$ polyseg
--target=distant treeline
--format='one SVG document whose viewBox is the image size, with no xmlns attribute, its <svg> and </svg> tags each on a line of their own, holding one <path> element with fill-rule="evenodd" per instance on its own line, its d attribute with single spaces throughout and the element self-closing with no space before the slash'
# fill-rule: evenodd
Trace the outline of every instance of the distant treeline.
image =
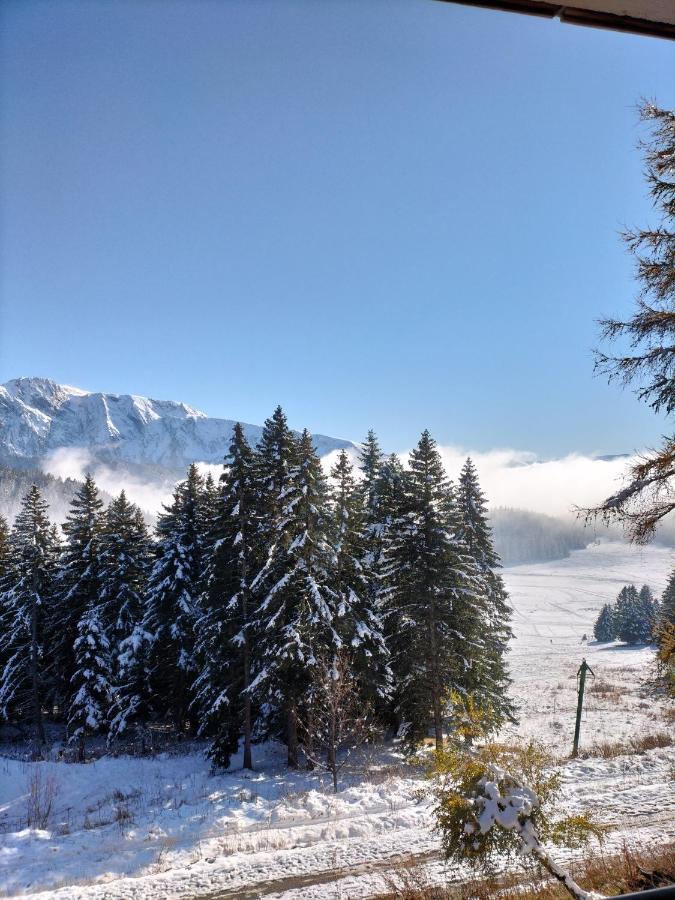
<svg viewBox="0 0 675 900">
<path fill-rule="evenodd" d="M 566 558 L 572 550 L 582 549 L 592 542 L 595 535 L 581 524 L 572 521 L 568 522 L 554 517 L 519 509 L 498 507 L 490 512 L 490 522 L 493 532 L 494 545 L 503 565 L 508 566 Z"/>
</svg>

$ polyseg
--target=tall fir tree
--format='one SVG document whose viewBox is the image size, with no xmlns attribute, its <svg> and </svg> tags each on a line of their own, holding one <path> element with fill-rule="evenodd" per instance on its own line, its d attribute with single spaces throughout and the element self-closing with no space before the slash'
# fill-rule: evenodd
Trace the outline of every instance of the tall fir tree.
<svg viewBox="0 0 675 900">
<path fill-rule="evenodd" d="M 653 595 L 649 586 L 645 584 L 641 589 L 638 596 L 638 601 L 642 626 L 640 639 L 645 642 L 651 642 L 655 640 L 658 632 L 659 604 Z"/>
<path fill-rule="evenodd" d="M 429 432 L 424 431 L 416 448 L 410 453 L 406 506 L 394 527 L 392 540 L 387 550 L 388 601 L 393 669 L 397 680 L 397 708 L 409 743 L 415 743 L 424 737 L 431 720 L 438 750 L 442 747 L 444 711 L 448 692 L 453 688 L 462 692 L 474 687 L 472 671 L 484 649 L 480 628 L 485 614 L 481 575 L 458 536 L 459 514 L 436 444 Z"/>
<path fill-rule="evenodd" d="M 148 668 L 149 636 L 143 628 L 145 593 L 151 560 L 151 543 L 141 510 L 127 499 L 123 490 L 119 496 L 111 501 L 105 514 L 100 541 L 100 569 L 101 589 L 99 609 L 99 620 L 110 645 L 111 683 L 111 704 L 108 712 L 110 741 L 133 728 L 138 729 L 142 743 L 146 739 L 144 730 L 151 711 Z"/>
<path fill-rule="evenodd" d="M 0 714 L 7 719 L 28 718 L 32 724 L 35 738 L 44 745 L 46 739 L 42 711 L 48 692 L 46 664 L 50 648 L 46 647 L 47 626 L 53 595 L 56 562 L 47 505 L 37 487 L 33 486 L 25 496 L 11 534 L 11 550 L 13 561 L 11 581 L 5 583 L 0 602 L 2 617 L 0 624 L 0 653 L 5 662 L 0 678 Z"/>
<path fill-rule="evenodd" d="M 379 491 L 379 480 L 384 457 L 374 431 L 370 429 L 359 450 L 359 467 L 362 477 L 360 487 L 365 513 L 366 524 L 369 529 L 378 523 Z"/>
<path fill-rule="evenodd" d="M 13 582 L 14 561 L 10 541 L 10 530 L 6 519 L 0 515 L 0 630 L 7 627 L 5 618 L 4 599 Z M 9 649 L 2 650 L 3 641 L 0 637 L 0 677 L 9 658 Z"/>
<path fill-rule="evenodd" d="M 0 594 L 10 583 L 12 578 L 13 564 L 13 558 L 10 537 L 11 532 L 6 519 L 0 515 Z"/>
<path fill-rule="evenodd" d="M 257 484 L 256 456 L 246 440 L 242 427 L 238 422 L 234 427 L 217 503 L 214 507 L 214 521 L 212 549 L 205 573 L 205 589 L 201 600 L 202 613 L 197 625 L 197 653 L 200 669 L 195 685 L 196 697 L 195 704 L 200 714 L 200 731 L 212 736 L 209 755 L 219 767 L 227 767 L 238 746 L 239 736 L 244 734 L 243 768 L 252 769 L 252 705 L 250 692 L 253 636 L 251 632 L 252 603 L 251 586 L 259 556 L 257 545 L 258 533 L 256 518 Z"/>
<path fill-rule="evenodd" d="M 618 594 L 614 610 L 616 635 L 619 640 L 628 643 L 637 643 L 643 640 L 643 625 L 640 606 L 639 594 L 635 586 L 631 584 L 623 587 Z"/>
<path fill-rule="evenodd" d="M 78 623 L 77 636 L 74 642 L 75 670 L 71 680 L 72 693 L 69 705 L 68 722 L 69 742 L 78 745 L 78 761 L 84 762 L 87 735 L 97 735 L 107 730 L 112 691 L 109 677 L 111 669 L 110 643 L 101 618 L 101 608 L 94 600 L 85 610 Z"/>
<path fill-rule="evenodd" d="M 616 639 L 616 630 L 614 610 L 612 604 L 607 603 L 603 605 L 594 626 L 594 637 L 599 642 L 610 642 Z"/>
<path fill-rule="evenodd" d="M 353 468 L 346 451 L 341 450 L 330 474 L 332 482 L 330 493 L 331 523 L 331 541 L 334 553 L 333 576 L 336 610 L 335 627 L 344 648 L 341 657 L 343 666 L 348 666 L 362 697 L 374 705 L 380 706 L 392 695 L 393 677 L 389 663 L 389 653 L 384 639 L 383 624 L 376 608 L 377 594 L 372 588 L 374 577 L 369 565 L 367 516 L 363 492 L 354 477 Z"/>
<path fill-rule="evenodd" d="M 336 593 L 331 586 L 331 571 L 334 561 L 328 538 L 325 479 L 309 433 L 304 431 L 297 452 L 297 463 L 290 470 L 279 469 L 284 476 L 279 482 L 280 495 L 268 499 L 268 508 L 273 512 L 278 509 L 278 518 L 272 520 L 271 540 L 264 564 L 252 584 L 258 603 L 254 618 L 257 647 L 257 666 L 252 688 L 260 698 L 270 723 L 277 712 L 281 712 L 290 768 L 299 764 L 298 716 L 308 692 L 320 648 L 328 651 L 340 648 L 341 642 L 334 626 Z M 305 737 L 311 742 L 310 728 Z"/>
<path fill-rule="evenodd" d="M 146 598 L 146 606 L 142 626 L 150 641 L 150 682 L 154 708 L 153 713 L 158 719 L 171 721 L 178 732 L 182 732 L 188 722 L 192 683 L 196 674 L 195 639 L 195 623 L 199 616 L 199 600 L 202 589 L 206 547 L 209 537 L 205 532 L 203 480 L 195 464 L 189 467 L 186 479 L 175 487 L 172 502 L 159 517 L 157 528 L 157 558 L 149 577 Z"/>
<path fill-rule="evenodd" d="M 492 534 L 488 521 L 486 500 L 479 483 L 478 474 L 472 460 L 468 457 L 461 472 L 456 493 L 459 516 L 458 538 L 462 541 L 470 558 L 474 561 L 482 579 L 482 590 L 484 594 L 483 651 L 476 659 L 472 670 L 473 692 L 474 698 L 483 709 L 486 724 L 496 728 L 506 720 L 514 721 L 515 709 L 507 691 L 511 683 L 505 659 L 513 633 L 510 626 L 511 610 L 507 592 L 502 578 L 498 571 L 500 560 L 494 548 Z"/>
<path fill-rule="evenodd" d="M 675 625 L 675 570 L 672 571 L 665 589 L 662 595 L 659 613 L 659 620 L 662 625 L 665 624 Z"/>
<path fill-rule="evenodd" d="M 60 560 L 57 586 L 57 600 L 53 608 L 54 615 L 51 625 L 54 636 L 54 702 L 67 710 L 73 695 L 72 680 L 76 670 L 75 642 L 78 636 L 79 624 L 85 613 L 99 602 L 101 587 L 99 560 L 99 541 L 102 524 L 102 509 L 104 505 L 92 476 L 87 474 L 84 482 L 72 500 L 65 523 L 62 527 L 66 540 Z"/>
</svg>

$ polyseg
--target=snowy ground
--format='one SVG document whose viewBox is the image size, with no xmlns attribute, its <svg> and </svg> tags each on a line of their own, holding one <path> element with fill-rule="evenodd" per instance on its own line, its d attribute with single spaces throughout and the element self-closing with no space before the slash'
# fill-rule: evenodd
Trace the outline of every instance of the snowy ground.
<svg viewBox="0 0 675 900">
<path fill-rule="evenodd" d="M 250 898 L 262 896 L 286 900 L 368 897 L 387 887 L 388 874 L 399 862 L 418 861 L 417 877 L 462 879 L 462 871 L 444 869 L 436 836 L 429 830 L 429 806 L 417 796 L 422 775 L 406 767 L 394 751 L 380 753 L 371 773 L 354 775 L 336 797 L 318 777 L 284 772 L 277 747 L 258 751 L 256 773 L 233 772 L 213 778 L 200 752 L 149 759 L 105 759 L 85 765 L 54 763 L 29 764 L 0 758 L 0 894 L 71 900 L 143 900 L 147 898 Z M 505 576 L 514 607 L 515 639 L 510 659 L 522 721 L 509 737 L 533 735 L 550 742 L 560 754 L 571 749 L 577 667 L 585 654 L 603 691 L 590 691 L 582 728 L 582 749 L 597 741 L 615 741 L 666 730 L 661 704 L 648 697 L 640 686 L 654 656 L 649 649 L 583 643 L 601 606 L 627 582 L 646 583 L 660 593 L 672 564 L 672 551 L 653 547 L 640 552 L 615 543 L 577 552 L 567 561 L 507 569 Z M 563 763 L 564 792 L 571 809 L 588 809 L 616 827 L 611 843 L 657 841 L 675 837 L 675 755 L 669 747 L 607 759 L 589 758 Z M 41 830 L 25 828 L 32 781 L 34 796 L 54 792 L 52 809 Z"/>
</svg>

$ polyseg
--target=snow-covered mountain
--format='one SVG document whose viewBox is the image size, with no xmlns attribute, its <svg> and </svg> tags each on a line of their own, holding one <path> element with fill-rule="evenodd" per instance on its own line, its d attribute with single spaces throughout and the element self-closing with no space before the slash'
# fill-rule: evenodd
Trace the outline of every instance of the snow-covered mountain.
<svg viewBox="0 0 675 900">
<path fill-rule="evenodd" d="M 19 378 L 0 385 L 0 461 L 13 466 L 39 465 L 55 453 L 69 449 L 85 450 L 94 462 L 126 468 L 159 468 L 167 470 L 183 470 L 193 461 L 221 463 L 228 448 L 234 422 L 211 417 L 180 402 L 155 400 L 140 396 L 90 392 L 42 378 Z M 321 457 L 333 450 L 352 447 L 352 442 L 314 434 L 315 447 Z M 260 426 L 246 424 L 243 429 L 252 445 L 258 441 L 262 430 Z"/>
</svg>

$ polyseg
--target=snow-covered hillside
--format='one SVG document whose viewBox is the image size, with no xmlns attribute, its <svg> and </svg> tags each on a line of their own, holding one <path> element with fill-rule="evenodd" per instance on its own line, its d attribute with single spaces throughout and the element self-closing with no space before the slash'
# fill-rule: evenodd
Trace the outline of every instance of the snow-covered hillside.
<svg viewBox="0 0 675 900">
<path fill-rule="evenodd" d="M 119 900 L 275 897 L 279 900 L 320 900 L 327 897 L 365 898 L 391 888 L 386 879 L 401 861 L 419 864 L 415 877 L 460 881 L 468 871 L 444 866 L 428 803 L 418 795 L 424 778 L 390 746 L 379 753 L 373 765 L 344 778 L 337 796 L 318 774 L 285 771 L 282 753 L 271 745 L 257 749 L 257 772 L 237 770 L 214 776 L 200 751 L 151 759 L 103 759 L 83 766 L 52 762 L 33 764 L 0 758 L 0 895 L 71 900 Z M 664 842 L 675 837 L 675 784 L 670 776 L 675 758 L 672 746 L 608 758 L 584 757 L 584 751 L 597 741 L 625 741 L 664 730 L 664 703 L 644 694 L 654 655 L 650 648 L 583 642 L 602 604 L 628 582 L 647 583 L 660 593 L 673 563 L 672 551 L 651 546 L 641 551 L 622 544 L 601 544 L 572 554 L 568 560 L 514 568 L 505 573 L 514 609 L 515 636 L 510 659 L 521 720 L 508 736 L 524 738 L 533 735 L 551 744 L 560 755 L 570 753 L 574 723 L 575 676 L 582 657 L 587 657 L 603 690 L 589 688 L 581 733 L 582 758 L 560 763 L 565 799 L 570 810 L 589 811 L 612 827 L 606 847 L 608 854 L 626 842 Z M 53 791 L 53 805 L 41 828 L 26 829 L 26 815 L 32 798 Z"/>
<path fill-rule="evenodd" d="M 69 449 L 87 450 L 94 462 L 154 466 L 181 470 L 194 461 L 220 463 L 228 447 L 234 421 L 209 417 L 181 402 L 155 400 L 140 396 L 90 392 L 42 378 L 19 378 L 0 385 L 0 460 L 10 464 L 35 463 L 57 452 Z M 314 441 L 320 457 L 338 448 L 353 447 L 352 442 L 315 434 Z M 261 434 L 261 426 L 245 424 L 244 429 L 248 440 L 255 445 Z"/>
</svg>

